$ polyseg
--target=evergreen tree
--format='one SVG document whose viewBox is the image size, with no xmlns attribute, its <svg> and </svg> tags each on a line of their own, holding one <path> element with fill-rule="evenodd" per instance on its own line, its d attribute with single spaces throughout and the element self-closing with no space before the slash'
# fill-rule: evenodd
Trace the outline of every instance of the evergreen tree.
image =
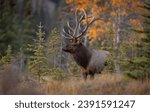
<svg viewBox="0 0 150 112">
<path fill-rule="evenodd" d="M 60 48 L 61 42 L 59 38 L 59 33 L 57 29 L 55 27 L 51 32 L 51 33 L 48 39 L 48 43 L 47 47 L 48 51 L 47 51 L 49 59 L 52 59 L 50 60 L 49 60 L 52 67 L 54 67 L 58 66 L 57 63 L 59 62 L 56 62 L 60 59 L 58 59 Z"/>
<path fill-rule="evenodd" d="M 61 45 L 61 41 L 59 37 L 59 33 L 57 29 L 55 27 L 51 32 L 49 38 L 48 37 L 47 53 L 49 61 L 50 67 L 50 72 L 52 79 L 57 80 L 64 80 L 62 79 L 66 78 L 66 74 L 64 70 L 60 67 L 61 65 L 61 57 L 62 59 L 60 49 Z"/>
<path fill-rule="evenodd" d="M 35 45 L 29 45 L 29 46 L 28 50 L 32 52 L 33 52 L 33 54 L 30 58 L 28 65 L 28 68 L 29 70 L 33 75 L 34 76 L 40 81 L 42 80 L 42 77 L 49 74 L 48 60 L 47 58 L 45 49 L 44 34 L 46 33 L 42 32 L 43 25 L 42 27 L 40 22 L 40 25 L 37 27 L 39 28 L 37 34 L 38 39 L 36 40 L 35 41 Z"/>
<path fill-rule="evenodd" d="M 27 48 L 27 43 L 31 43 L 31 38 L 33 38 L 33 26 L 32 28 L 33 22 L 33 18 L 28 15 L 25 16 L 25 12 L 21 15 L 23 16 L 20 21 L 18 16 L 20 15 L 17 12 L 17 5 L 16 1 L 12 0 L 4 0 L 0 2 L 0 56 L 2 56 L 6 55 L 6 50 L 8 45 L 11 45 L 13 54 L 14 53 L 18 53 L 16 52 L 20 51 L 20 47 L 23 50 Z M 26 2 L 25 7 L 27 4 Z"/>
<path fill-rule="evenodd" d="M 146 13 L 142 15 L 144 17 L 143 21 L 144 19 L 144 30 L 134 30 L 139 33 L 144 33 L 145 35 L 145 37 L 140 40 L 142 41 L 138 44 L 137 45 L 138 50 L 137 57 L 135 59 L 129 60 L 127 65 L 128 70 L 126 72 L 127 75 L 133 78 L 138 79 L 146 79 L 144 78 L 149 79 L 150 77 L 150 67 L 149 69 L 150 65 L 150 3 L 146 3 L 141 7 L 145 8 L 146 11 L 147 9 L 147 13 Z"/>
<path fill-rule="evenodd" d="M 12 49 L 10 45 L 8 45 L 8 47 L 6 51 L 6 55 L 1 58 L 0 61 L 0 65 L 9 64 L 11 63 L 14 58 L 14 56 L 12 54 Z"/>
</svg>

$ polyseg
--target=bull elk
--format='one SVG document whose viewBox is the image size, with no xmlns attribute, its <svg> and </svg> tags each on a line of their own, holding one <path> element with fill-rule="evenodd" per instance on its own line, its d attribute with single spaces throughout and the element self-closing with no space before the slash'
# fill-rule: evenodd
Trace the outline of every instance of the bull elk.
<svg viewBox="0 0 150 112">
<path fill-rule="evenodd" d="M 98 50 L 92 49 L 90 48 L 85 46 L 82 41 L 85 35 L 86 34 L 89 27 L 94 21 L 99 20 L 94 17 L 93 16 L 90 22 L 89 20 L 87 19 L 92 17 L 88 17 L 84 9 L 83 12 L 79 14 L 78 11 L 76 11 L 75 16 L 75 26 L 71 25 L 71 22 L 68 21 L 66 27 L 67 27 L 67 31 L 66 28 L 63 28 L 62 36 L 66 39 L 69 40 L 69 43 L 62 48 L 62 50 L 68 53 L 72 54 L 73 57 L 76 62 L 79 66 L 83 68 L 83 72 L 82 74 L 84 79 L 86 80 L 88 75 L 90 75 L 90 78 L 93 79 L 95 74 L 97 73 L 100 74 L 104 68 L 105 63 L 107 56 L 108 58 L 109 52 L 107 51 Z M 83 23 L 84 20 L 84 25 Z"/>
</svg>

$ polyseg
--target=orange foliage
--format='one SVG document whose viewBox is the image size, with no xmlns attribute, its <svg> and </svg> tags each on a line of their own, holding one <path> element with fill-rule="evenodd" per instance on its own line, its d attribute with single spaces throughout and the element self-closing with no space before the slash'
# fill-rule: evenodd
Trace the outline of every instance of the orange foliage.
<svg viewBox="0 0 150 112">
<path fill-rule="evenodd" d="M 128 13 L 133 12 L 137 12 L 139 8 L 138 9 L 138 5 L 140 5 L 142 0 L 111 0 L 112 2 L 111 1 L 112 7 L 111 17 L 112 16 L 116 16 L 120 15 L 121 16 L 126 16 Z"/>
<path fill-rule="evenodd" d="M 131 0 L 112 0 L 112 9 L 113 9 L 111 13 L 111 16 L 116 16 L 120 15 L 121 16 L 127 15 L 127 12 L 128 6 Z"/>
<path fill-rule="evenodd" d="M 126 6 L 127 4 L 126 5 L 127 1 L 126 3 L 127 0 L 112 0 L 112 5 L 118 7 Z"/>
<path fill-rule="evenodd" d="M 90 2 L 89 0 L 66 0 L 66 3 L 71 4 L 71 3 L 76 4 L 76 7 L 73 8 L 80 10 L 83 9 L 86 9 L 88 6 L 89 8 Z"/>
<path fill-rule="evenodd" d="M 105 30 L 102 28 L 91 28 L 88 33 L 89 36 L 90 34 L 90 39 L 96 39 L 96 37 L 98 37 L 101 33 L 105 33 Z"/>
<path fill-rule="evenodd" d="M 142 1 L 140 0 L 111 0 L 111 2 L 107 2 L 107 0 L 103 6 L 99 6 L 98 3 L 102 0 L 65 0 L 67 4 L 74 4 L 74 6 L 71 10 L 75 11 L 76 10 L 90 9 L 88 10 L 88 14 L 89 12 L 88 16 L 95 16 L 97 18 L 102 18 L 100 17 L 107 9 L 108 8 L 112 7 L 112 9 L 110 13 L 111 17 L 112 15 L 112 20 L 115 17 L 121 16 L 125 16 L 129 13 L 128 12 L 132 10 L 133 13 L 134 10 L 132 9 L 136 9 L 137 8 L 137 4 L 139 4 L 139 1 Z M 102 33 L 108 33 L 108 24 L 106 22 L 102 21 L 98 21 L 94 22 L 94 23 L 89 30 L 88 34 L 87 32 L 88 37 L 92 37 L 90 38 L 95 39 Z M 138 24 L 133 21 L 132 24 Z M 114 22 L 113 20 L 112 22 Z M 90 22 L 90 19 L 89 20 Z"/>
<path fill-rule="evenodd" d="M 129 22 L 132 26 L 139 28 L 142 28 L 142 26 L 139 20 L 137 19 L 130 19 Z"/>
<path fill-rule="evenodd" d="M 139 4 L 141 3 L 139 2 L 143 0 L 110 0 L 112 1 L 112 6 L 119 7 L 126 7 L 127 9 L 129 3 L 131 7 L 132 6 L 133 8 L 133 6 L 136 7 L 138 3 Z M 129 8 L 131 8 L 130 6 Z"/>
<path fill-rule="evenodd" d="M 99 21 L 95 21 L 94 23 L 90 28 L 87 34 L 90 39 L 91 40 L 95 40 L 101 35 L 108 32 L 107 26 L 108 22 L 105 22 L 101 20 L 97 20 Z"/>
<path fill-rule="evenodd" d="M 101 9 L 97 6 L 97 2 L 98 4 L 99 0 L 66 0 L 66 3 L 69 4 L 75 4 L 75 7 L 72 8 L 72 10 L 82 10 L 88 8 L 90 8 L 92 13 L 95 15 L 99 13 L 101 13 L 99 12 L 103 10 Z"/>
<path fill-rule="evenodd" d="M 90 35 L 90 37 L 88 38 L 92 39 L 96 39 L 96 38 L 98 35 L 98 33 L 96 29 L 93 28 L 89 30 L 88 35 Z"/>
<path fill-rule="evenodd" d="M 86 8 L 90 9 L 90 11 L 88 15 L 89 16 L 94 16 L 95 18 L 99 18 L 99 15 L 105 11 L 106 9 L 105 5 L 104 7 L 100 7 L 96 4 L 100 1 L 98 0 L 66 0 L 66 3 L 69 4 L 75 4 L 75 7 L 72 8 L 72 10 L 79 10 L 88 9 Z M 105 32 L 104 29 L 103 29 L 99 26 L 103 25 L 101 23 L 103 22 L 100 20 L 95 22 L 94 23 L 91 28 L 90 27 L 88 34 L 87 32 L 88 37 L 93 38 L 91 39 L 96 39 L 99 35 L 100 33 Z M 91 21 L 91 18 L 89 18 L 89 21 Z M 83 21 L 83 25 L 84 23 L 86 21 Z"/>
</svg>

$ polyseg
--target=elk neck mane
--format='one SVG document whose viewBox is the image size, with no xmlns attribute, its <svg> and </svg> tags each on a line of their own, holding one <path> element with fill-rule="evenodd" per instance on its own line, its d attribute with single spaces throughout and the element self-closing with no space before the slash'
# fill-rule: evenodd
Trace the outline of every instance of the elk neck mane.
<svg viewBox="0 0 150 112">
<path fill-rule="evenodd" d="M 73 57 L 77 64 L 81 66 L 85 69 L 86 69 L 90 61 L 92 54 L 91 50 L 83 45 L 84 44 L 80 44 L 80 46 L 75 50 L 77 51 L 73 53 Z"/>
</svg>

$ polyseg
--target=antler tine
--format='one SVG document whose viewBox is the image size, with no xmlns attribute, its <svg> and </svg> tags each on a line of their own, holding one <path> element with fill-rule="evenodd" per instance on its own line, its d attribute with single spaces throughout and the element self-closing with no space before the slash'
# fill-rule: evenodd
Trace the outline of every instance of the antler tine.
<svg viewBox="0 0 150 112">
<path fill-rule="evenodd" d="M 101 20 L 99 18 L 95 19 L 95 17 L 92 17 L 92 19 L 88 24 L 88 18 L 86 12 L 84 10 L 84 13 L 86 21 L 86 25 L 84 29 L 81 33 L 82 34 L 78 34 L 80 35 L 75 38 L 79 38 L 83 36 L 87 31 L 90 25 L 97 20 Z"/>
<path fill-rule="evenodd" d="M 72 40 L 72 38 L 67 37 L 63 34 L 61 34 L 62 37 L 67 39 Z"/>
<path fill-rule="evenodd" d="M 76 9 L 75 16 L 76 25 L 73 36 L 75 36 L 76 39 L 77 37 L 76 36 L 78 27 L 80 30 L 81 26 L 81 22 L 85 17 L 88 22 L 87 17 L 87 15 L 84 9 L 83 10 L 83 16 L 82 14 L 79 20 L 78 19 L 77 15 L 77 11 Z"/>
<path fill-rule="evenodd" d="M 78 11 L 77 9 L 75 12 L 75 28 L 73 34 L 74 37 L 76 35 L 79 23 L 77 15 Z"/>
<path fill-rule="evenodd" d="M 74 37 L 70 34 L 65 31 L 63 27 L 63 33 L 69 37 L 71 38 L 67 38 L 65 35 L 64 37 L 68 39 L 73 39 Z"/>
<path fill-rule="evenodd" d="M 84 19 L 85 15 L 84 14 L 80 17 L 79 22 L 80 22 Z"/>
<path fill-rule="evenodd" d="M 82 34 L 78 34 L 80 35 L 75 38 L 79 38 L 83 36 L 86 32 L 89 26 L 88 22 L 88 18 L 85 10 L 83 10 L 84 16 L 81 17 L 84 17 L 81 21 L 85 18 L 86 20 L 86 26 L 82 32 L 80 33 Z"/>
<path fill-rule="evenodd" d="M 67 25 L 69 29 L 73 32 L 73 28 L 71 28 L 70 23 L 71 22 L 67 21 Z"/>
<path fill-rule="evenodd" d="M 85 19 L 85 14 L 81 15 L 81 16 L 79 20 L 79 25 L 78 28 L 79 26 L 79 31 L 81 31 L 81 21 Z"/>
</svg>

